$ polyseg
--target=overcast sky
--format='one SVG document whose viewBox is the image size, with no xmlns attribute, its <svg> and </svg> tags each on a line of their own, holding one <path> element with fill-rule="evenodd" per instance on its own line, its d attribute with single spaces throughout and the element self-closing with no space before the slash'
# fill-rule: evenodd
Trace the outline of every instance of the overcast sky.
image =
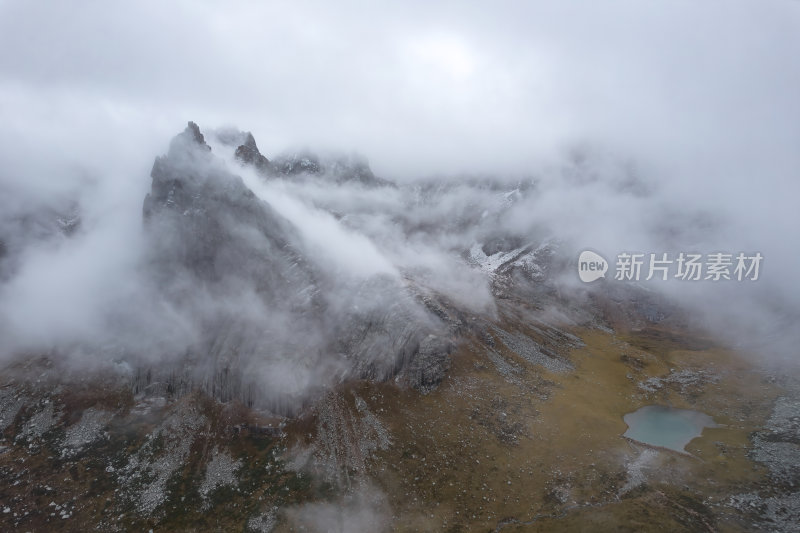
<svg viewBox="0 0 800 533">
<path fill-rule="evenodd" d="M 379 173 L 391 177 L 442 172 L 525 171 L 540 158 L 574 142 L 600 143 L 619 152 L 656 158 L 682 172 L 705 165 L 704 173 L 731 174 L 731 179 L 790 184 L 800 156 L 800 3 L 791 1 L 697 1 L 443 2 L 175 2 L 29 2 L 0 0 L 0 129 L 6 146 L 18 136 L 26 143 L 99 136 L 97 143 L 114 143 L 117 137 L 153 139 L 151 148 L 162 144 L 190 118 L 206 128 L 229 124 L 252 130 L 267 156 L 296 144 L 364 152 Z"/>
</svg>

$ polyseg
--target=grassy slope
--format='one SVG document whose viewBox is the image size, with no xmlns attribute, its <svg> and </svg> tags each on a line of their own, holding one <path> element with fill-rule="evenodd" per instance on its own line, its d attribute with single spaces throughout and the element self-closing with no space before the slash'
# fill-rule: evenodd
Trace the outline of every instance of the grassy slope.
<svg viewBox="0 0 800 533">
<path fill-rule="evenodd" d="M 595 330 L 576 331 L 587 344 L 569 354 L 576 371 L 562 374 L 547 373 L 506 350 L 498 349 L 506 360 L 522 368 L 513 384 L 500 375 L 482 351 L 464 348 L 456 354 L 449 378 L 436 391 L 423 396 L 388 385 L 360 385 L 358 393 L 389 427 L 395 445 L 379 453 L 370 472 L 390 495 L 395 515 L 394 530 L 492 531 L 501 526 L 502 531 L 601 530 L 654 530 L 693 531 L 711 529 L 738 531 L 737 517 L 714 511 L 712 504 L 764 482 L 764 471 L 746 457 L 747 436 L 762 424 L 778 391 L 735 354 L 697 342 L 681 342 L 681 338 L 652 331 L 621 338 Z M 626 480 L 625 465 L 636 458 L 644 447 L 620 437 L 626 428 L 621 416 L 651 402 L 698 409 L 713 415 L 721 427 L 707 430 L 687 447 L 690 456 L 662 450 L 648 467 L 647 484 L 617 497 Z M 635 385 L 651 376 L 668 376 L 671 369 L 710 370 L 718 381 L 687 387 L 671 386 L 647 396 Z"/>
</svg>

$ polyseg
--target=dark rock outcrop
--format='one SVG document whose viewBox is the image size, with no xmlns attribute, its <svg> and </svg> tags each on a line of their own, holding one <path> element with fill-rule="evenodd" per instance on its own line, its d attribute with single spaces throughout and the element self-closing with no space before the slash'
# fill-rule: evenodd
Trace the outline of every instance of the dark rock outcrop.
<svg viewBox="0 0 800 533">
<path fill-rule="evenodd" d="M 235 157 L 244 164 L 248 164 L 254 166 L 260 172 L 264 174 L 269 174 L 274 172 L 269 160 L 261 154 L 251 133 L 247 131 L 245 142 L 237 147 Z"/>
<path fill-rule="evenodd" d="M 284 155 L 276 157 L 273 162 L 278 173 L 287 176 L 294 176 L 304 174 L 318 175 L 324 173 L 324 168 L 318 156 L 308 151 L 298 153 L 294 153 L 290 155 Z"/>
</svg>

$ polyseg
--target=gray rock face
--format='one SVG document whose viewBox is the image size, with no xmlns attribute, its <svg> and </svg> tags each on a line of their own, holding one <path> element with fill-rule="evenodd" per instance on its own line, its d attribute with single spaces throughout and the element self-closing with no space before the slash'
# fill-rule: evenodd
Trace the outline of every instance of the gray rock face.
<svg viewBox="0 0 800 533">
<path fill-rule="evenodd" d="M 273 173 L 274 169 L 269 160 L 261 154 L 251 133 L 247 132 L 245 135 L 245 142 L 236 148 L 235 156 L 240 162 L 254 166 L 257 170 L 263 174 Z"/>
<path fill-rule="evenodd" d="M 311 268 L 294 246 L 299 239 L 295 230 L 266 203 L 258 199 L 244 184 L 241 179 L 225 170 L 210 152 L 199 131 L 195 131 L 191 125 L 172 141 L 168 155 L 157 158 L 152 171 L 152 187 L 144 202 L 144 218 L 154 246 L 153 260 L 187 269 L 202 281 L 211 282 L 234 278 L 259 279 L 258 288 L 280 290 L 282 286 L 295 289 L 300 285 L 314 285 L 314 275 Z M 277 296 L 291 299 L 291 290 Z"/>
<path fill-rule="evenodd" d="M 321 174 L 324 170 L 319 158 L 315 154 L 308 152 L 302 152 L 289 155 L 284 155 L 276 157 L 274 162 L 277 172 L 284 175 L 291 176 L 301 174 Z"/>
<path fill-rule="evenodd" d="M 443 380 L 450 367 L 450 361 L 449 356 L 455 347 L 453 343 L 445 338 L 431 334 L 422 340 L 415 355 L 402 373 L 404 378 L 415 387 L 424 392 L 432 391 Z"/>
<path fill-rule="evenodd" d="M 751 455 L 754 459 L 766 465 L 770 472 L 770 477 L 776 485 L 787 487 L 796 490 L 800 485 L 800 398 L 796 396 L 785 396 L 777 399 L 771 416 L 764 431 L 759 432 L 753 435 L 754 448 Z"/>
<path fill-rule="evenodd" d="M 776 400 L 772 413 L 764 429 L 756 432 L 752 436 L 753 447 L 750 451 L 751 458 L 761 463 L 768 469 L 771 486 L 768 490 L 732 495 L 725 504 L 748 515 L 760 529 L 779 532 L 795 532 L 800 521 L 800 454 L 800 399 L 796 393 L 796 383 L 792 383 L 791 393 Z"/>
<path fill-rule="evenodd" d="M 352 183 L 367 187 L 396 187 L 393 183 L 376 176 L 371 169 L 366 158 L 356 154 L 330 154 L 323 156 L 308 150 L 281 153 L 269 159 L 259 150 L 252 132 L 242 132 L 235 129 L 224 129 L 213 132 L 215 139 L 224 146 L 235 147 L 235 159 L 244 165 L 253 167 L 264 179 L 283 178 L 300 181 L 319 179 L 333 184 Z"/>
<path fill-rule="evenodd" d="M 143 204 L 143 216 L 149 244 L 148 264 L 163 304 L 172 308 L 201 330 L 189 345 L 188 353 L 173 366 L 135 372 L 134 385 L 139 392 L 155 394 L 180 394 L 198 386 L 223 401 L 235 399 L 284 411 L 304 397 L 346 378 L 388 379 L 410 365 L 414 370 L 407 375 L 409 384 L 427 388 L 441 379 L 449 350 L 449 341 L 435 341 L 446 329 L 398 280 L 378 275 L 362 279 L 341 279 L 306 253 L 303 238 L 293 224 L 258 197 L 212 153 L 197 125 L 191 124 L 172 141 L 167 155 L 156 159 L 151 175 L 153 185 Z M 252 135 L 248 133 L 237 151 L 237 159 L 257 166 L 270 164 L 259 152 Z"/>
<path fill-rule="evenodd" d="M 539 365 L 552 372 L 562 373 L 573 369 L 570 362 L 560 357 L 546 348 L 540 345 L 528 336 L 518 333 L 507 332 L 499 328 L 494 328 L 493 332 L 509 349 L 526 360 L 534 364 Z"/>
</svg>

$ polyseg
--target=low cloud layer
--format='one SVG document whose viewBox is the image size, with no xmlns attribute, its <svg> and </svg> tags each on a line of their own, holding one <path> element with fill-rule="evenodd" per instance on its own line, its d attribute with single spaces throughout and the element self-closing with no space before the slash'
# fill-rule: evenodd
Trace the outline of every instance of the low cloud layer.
<svg viewBox="0 0 800 533">
<path fill-rule="evenodd" d="M 621 1 L 487 6 L 476 3 L 357 5 L 232 3 L 223 8 L 210 3 L 109 5 L 93 2 L 43 6 L 11 1 L 0 3 L 0 235 L 7 258 L 0 265 L 0 349 L 6 354 L 80 344 L 87 336 L 122 345 L 143 340 L 137 332 L 162 328 L 172 334 L 149 339 L 179 353 L 198 336 L 196 317 L 165 304 L 155 314 L 134 312 L 150 305 L 141 204 L 149 189 L 152 162 L 189 119 L 197 121 L 212 141 L 212 129 L 230 125 L 251 130 L 268 158 L 302 149 L 366 154 L 374 172 L 401 185 L 377 189 L 313 180 L 263 182 L 252 169 L 239 168 L 222 146 L 212 146 L 224 165 L 298 230 L 304 249 L 332 279 L 391 279 L 400 284 L 408 275 L 473 312 L 494 313 L 488 278 L 464 262 L 464 252 L 501 234 L 534 243 L 557 237 L 570 253 L 589 246 L 602 252 L 759 251 L 765 256 L 763 278 L 753 285 L 658 287 L 719 324 L 744 324 L 789 347 L 787 328 L 800 307 L 799 259 L 792 245 L 800 220 L 795 204 L 800 157 L 800 63 L 800 7 L 794 2 L 665 2 L 655 5 Z M 259 317 L 268 312 L 245 300 L 236 301 Z M 299 389 L 319 378 L 298 373 Z M 136 328 L 108 329 L 108 323 L 129 324 L 134 316 Z M 77 210 L 81 224 L 69 226 Z"/>
</svg>

